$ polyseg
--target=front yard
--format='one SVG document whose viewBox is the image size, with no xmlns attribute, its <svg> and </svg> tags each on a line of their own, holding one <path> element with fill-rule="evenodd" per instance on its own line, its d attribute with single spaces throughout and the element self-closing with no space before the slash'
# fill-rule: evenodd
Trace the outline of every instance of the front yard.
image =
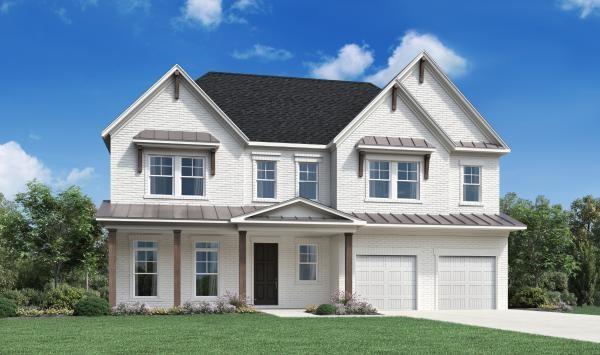
<svg viewBox="0 0 600 355">
<path fill-rule="evenodd" d="M 94 318 L 74 317 L 62 318 L 0 319 L 0 353 L 166 353 L 346 353 L 379 353 L 383 352 L 440 353 L 584 353 L 600 353 L 600 344 L 582 342 L 424 320 L 397 317 L 296 319 L 284 319 L 262 314 L 238 315 L 238 314 L 222 315 L 168 316 L 113 316 Z"/>
</svg>

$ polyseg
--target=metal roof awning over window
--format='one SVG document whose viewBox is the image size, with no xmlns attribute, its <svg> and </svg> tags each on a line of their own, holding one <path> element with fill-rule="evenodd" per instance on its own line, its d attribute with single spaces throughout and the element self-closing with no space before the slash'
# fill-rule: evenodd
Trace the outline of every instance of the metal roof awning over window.
<svg viewBox="0 0 600 355">
<path fill-rule="evenodd" d="M 205 132 L 176 131 L 156 130 L 143 130 L 133 137 L 133 142 L 137 145 L 141 146 L 164 147 L 171 147 L 176 146 L 179 148 L 184 148 L 184 147 L 196 149 L 204 147 L 210 149 L 217 149 L 220 143 L 218 139 L 217 139 L 209 133 Z"/>
<path fill-rule="evenodd" d="M 526 229 L 525 225 L 517 220 L 505 214 L 475 214 L 471 213 L 447 214 L 415 214 L 393 213 L 351 213 L 356 217 L 361 219 L 367 221 L 368 225 L 384 225 L 425 226 L 434 227 L 432 226 L 461 227 L 497 227 L 515 230 Z"/>
</svg>

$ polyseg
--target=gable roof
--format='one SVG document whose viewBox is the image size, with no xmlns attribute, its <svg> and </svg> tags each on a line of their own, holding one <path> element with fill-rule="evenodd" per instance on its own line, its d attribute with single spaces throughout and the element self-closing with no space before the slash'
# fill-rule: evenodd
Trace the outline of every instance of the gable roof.
<svg viewBox="0 0 600 355">
<path fill-rule="evenodd" d="M 375 98 L 380 91 L 378 87 L 370 83 L 358 82 L 256 75 L 213 72 L 209 72 L 195 81 L 246 135 L 251 141 L 314 144 L 328 144 L 344 127 L 348 125 L 361 110 Z"/>
</svg>

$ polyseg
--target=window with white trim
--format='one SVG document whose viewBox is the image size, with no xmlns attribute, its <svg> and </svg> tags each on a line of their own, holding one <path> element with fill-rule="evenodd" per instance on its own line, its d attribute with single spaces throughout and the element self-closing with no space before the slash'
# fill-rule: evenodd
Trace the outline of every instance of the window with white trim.
<svg viewBox="0 0 600 355">
<path fill-rule="evenodd" d="M 204 166 L 205 158 L 199 158 L 181 157 L 181 195 L 188 196 L 204 196 L 205 179 L 204 174 L 205 169 Z"/>
<path fill-rule="evenodd" d="M 150 194 L 155 195 L 173 195 L 173 157 L 163 156 L 152 156 L 150 159 Z"/>
<path fill-rule="evenodd" d="M 419 162 L 398 162 L 397 167 L 397 197 L 400 199 L 415 199 L 415 200 L 419 198 Z"/>
<path fill-rule="evenodd" d="M 318 163 L 312 162 L 299 162 L 298 165 L 299 172 L 298 181 L 298 196 L 313 200 L 317 200 L 318 192 Z"/>
<path fill-rule="evenodd" d="M 374 198 L 390 198 L 390 162 L 386 161 L 374 161 L 369 161 L 369 197 Z"/>
<path fill-rule="evenodd" d="M 276 161 L 256 161 L 256 198 L 275 199 L 276 195 Z"/>
<path fill-rule="evenodd" d="M 317 281 L 317 272 L 318 256 L 317 245 L 305 244 L 307 245 L 299 245 L 299 281 Z"/>
<path fill-rule="evenodd" d="M 463 202 L 481 202 L 481 167 L 477 166 L 463 166 Z"/>
<path fill-rule="evenodd" d="M 134 295 L 137 297 L 152 297 L 157 295 L 158 259 L 158 243 L 155 241 L 134 241 Z"/>
<path fill-rule="evenodd" d="M 219 260 L 219 242 L 195 242 L 195 294 L 197 297 L 214 296 L 218 296 Z"/>
</svg>

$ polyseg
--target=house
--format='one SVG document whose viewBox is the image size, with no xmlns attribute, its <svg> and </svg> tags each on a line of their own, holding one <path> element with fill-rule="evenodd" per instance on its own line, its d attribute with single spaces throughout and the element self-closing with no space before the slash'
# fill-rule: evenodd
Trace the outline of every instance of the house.
<svg viewBox="0 0 600 355">
<path fill-rule="evenodd" d="M 420 54 L 382 90 L 370 83 L 209 72 L 195 81 L 179 66 L 174 66 L 101 133 L 110 154 L 111 176 L 111 200 L 102 202 L 96 219 L 108 229 L 110 304 L 142 302 L 151 307 L 180 305 L 186 302 L 209 301 L 230 291 L 245 296 L 250 304 L 267 307 L 296 308 L 323 303 L 337 290 L 357 293 L 380 310 L 507 309 L 508 257 L 507 238 L 510 231 L 525 229 L 523 224 L 499 212 L 500 158 L 511 150 L 426 53 Z"/>
</svg>

